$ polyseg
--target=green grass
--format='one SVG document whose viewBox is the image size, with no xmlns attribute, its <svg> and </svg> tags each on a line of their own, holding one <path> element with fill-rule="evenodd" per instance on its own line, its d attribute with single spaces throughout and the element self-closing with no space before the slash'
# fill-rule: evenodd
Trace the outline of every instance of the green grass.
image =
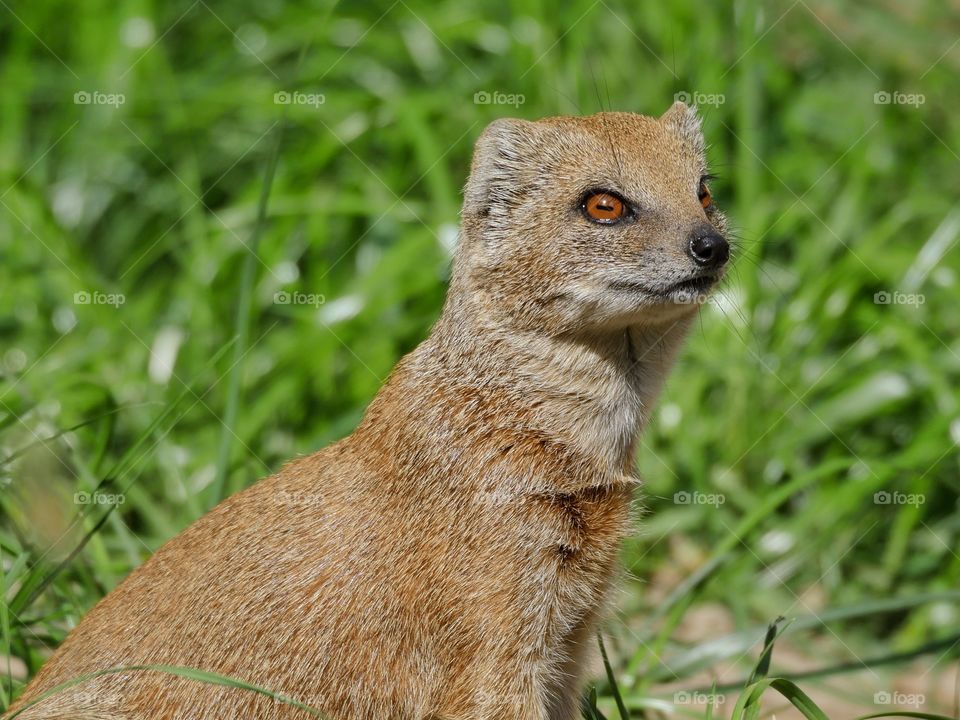
<svg viewBox="0 0 960 720">
<path fill-rule="evenodd" d="M 0 512 L 0 707 L 4 707 L 87 610 L 139 563 L 223 496 L 351 431 L 395 361 L 424 337 L 440 309 L 472 142 L 490 119 L 616 109 L 660 114 L 679 92 L 699 94 L 717 182 L 714 195 L 735 222 L 739 259 L 716 304 L 705 307 L 637 455 L 649 510 L 623 553 L 628 576 L 604 634 L 610 672 L 595 676 L 596 713 L 616 718 L 618 698 L 633 715 L 731 716 L 760 712 L 753 690 L 763 685 L 764 711 L 790 716 L 774 695 L 809 709 L 797 686 L 828 711 L 834 700 L 875 712 L 874 693 L 895 693 L 905 677 L 923 676 L 925 701 L 907 709 L 957 715 L 952 699 L 930 688 L 956 677 L 960 652 L 960 391 L 960 342 L 957 322 L 960 136 L 955 104 L 960 16 L 937 3 L 761 2 L 716 3 L 534 2 L 327 4 L 94 2 L 0 4 Z M 767 625 L 781 615 L 789 619 L 764 680 L 744 691 L 760 657 Z M 676 692 L 730 693 L 724 704 L 678 703 Z M 76 92 L 123 94 L 122 105 L 74 104 Z M 876 92 L 923 94 L 923 104 L 875 104 Z M 524 96 L 517 106 L 474 103 L 479 91 Z M 123 498 L 115 507 L 74 502 L 94 489 Z M 120 294 L 123 304 L 77 304 L 75 293 Z M 277 105 L 276 92 L 313 94 L 316 104 Z M 877 303 L 875 293 L 921 296 L 911 303 Z M 309 296 L 310 303 L 277 303 L 283 292 Z"/>
</svg>

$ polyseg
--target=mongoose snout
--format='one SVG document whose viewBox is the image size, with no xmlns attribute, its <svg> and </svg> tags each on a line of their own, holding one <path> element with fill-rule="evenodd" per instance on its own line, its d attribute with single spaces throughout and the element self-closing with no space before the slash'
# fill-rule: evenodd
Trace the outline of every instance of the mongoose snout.
<svg viewBox="0 0 960 720">
<path fill-rule="evenodd" d="M 715 271 L 723 267 L 729 258 L 729 245 L 726 239 L 716 231 L 713 227 L 704 225 L 697 229 L 691 234 L 688 247 L 688 253 L 697 265 L 707 271 Z"/>
<path fill-rule="evenodd" d="M 216 507 L 161 548 L 92 609 L 55 652 L 12 708 L 21 720 L 94 717 L 127 720 L 166 718 L 291 720 L 309 717 L 301 708 L 237 687 L 210 684 L 152 669 L 103 674 L 109 668 L 151 665 L 191 667 L 251 683 L 312 707 L 337 720 L 574 720 L 596 633 L 618 575 L 618 546 L 631 529 L 631 504 L 639 481 L 633 473 L 634 446 L 697 311 L 730 257 L 723 216 L 712 200 L 699 118 L 680 102 L 659 118 L 619 112 L 580 117 L 495 121 L 478 138 L 465 194 L 460 236 L 445 306 L 429 337 L 398 364 L 351 435 L 316 453 L 300 458 Z M 91 672 L 98 675 L 39 701 L 45 691 Z"/>
</svg>

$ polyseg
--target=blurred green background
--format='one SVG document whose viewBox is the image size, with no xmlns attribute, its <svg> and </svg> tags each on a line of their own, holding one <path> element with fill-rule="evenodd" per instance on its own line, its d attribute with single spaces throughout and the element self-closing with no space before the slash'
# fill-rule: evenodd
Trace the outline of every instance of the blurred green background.
<svg viewBox="0 0 960 720">
<path fill-rule="evenodd" d="M 637 457 L 649 511 L 623 553 L 628 573 L 605 632 L 614 676 L 631 713 L 703 716 L 712 682 L 719 683 L 716 713 L 729 717 L 735 694 L 757 661 L 765 624 L 780 615 L 795 619 L 777 643 L 771 673 L 802 676 L 802 685 L 832 716 L 903 708 L 955 713 L 960 631 L 958 238 L 960 6 L 956 1 L 643 3 L 610 0 L 348 3 L 86 1 L 71 3 L 0 1 L 0 558 L 0 708 L 5 706 L 80 617 L 147 555 L 226 495 L 350 432 L 394 363 L 426 335 L 442 304 L 472 143 L 491 119 L 626 110 L 658 115 L 678 96 L 700 106 L 715 174 L 714 195 L 736 226 L 738 260 L 716 301 L 705 306 Z M 602 666 L 595 676 L 601 711 L 617 717 Z M 764 710 L 788 718 L 797 712 L 771 696 Z"/>
</svg>

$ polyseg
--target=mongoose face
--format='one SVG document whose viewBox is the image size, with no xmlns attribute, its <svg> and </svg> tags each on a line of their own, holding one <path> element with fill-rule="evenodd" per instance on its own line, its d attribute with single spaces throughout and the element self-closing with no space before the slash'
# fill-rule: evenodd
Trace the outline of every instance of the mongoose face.
<svg viewBox="0 0 960 720">
<path fill-rule="evenodd" d="M 712 201 L 700 122 L 694 110 L 678 102 L 659 119 L 630 113 L 601 113 L 587 117 L 557 117 L 534 122 L 508 119 L 494 121 L 479 138 L 465 195 L 462 242 L 458 261 L 473 292 L 489 298 L 488 306 L 500 310 L 508 323 L 560 333 L 621 329 L 633 325 L 655 325 L 693 313 L 722 275 L 729 256 L 725 219 Z"/>
</svg>

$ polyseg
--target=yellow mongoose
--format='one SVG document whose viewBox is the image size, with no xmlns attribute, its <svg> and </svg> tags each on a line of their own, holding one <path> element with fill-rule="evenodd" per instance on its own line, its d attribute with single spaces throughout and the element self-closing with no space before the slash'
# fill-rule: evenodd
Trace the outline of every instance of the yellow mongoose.
<svg viewBox="0 0 960 720">
<path fill-rule="evenodd" d="M 225 674 L 284 694 L 340 720 L 569 720 L 577 716 L 582 677 L 616 568 L 619 541 L 628 533 L 634 445 L 695 312 L 723 271 L 729 254 L 724 218 L 711 201 L 699 118 L 679 102 L 658 119 L 627 113 L 493 122 L 477 141 L 462 212 L 462 227 L 446 304 L 429 338 L 399 363 L 352 435 L 229 498 L 160 549 L 90 612 L 39 672 L 13 710 L 69 678 L 110 667 L 153 663 L 186 666 Z M 305 711 L 242 689 L 214 685 L 150 670 L 100 676 L 45 699 L 18 716 L 23 720 L 293 719 L 310 717 Z"/>
</svg>

